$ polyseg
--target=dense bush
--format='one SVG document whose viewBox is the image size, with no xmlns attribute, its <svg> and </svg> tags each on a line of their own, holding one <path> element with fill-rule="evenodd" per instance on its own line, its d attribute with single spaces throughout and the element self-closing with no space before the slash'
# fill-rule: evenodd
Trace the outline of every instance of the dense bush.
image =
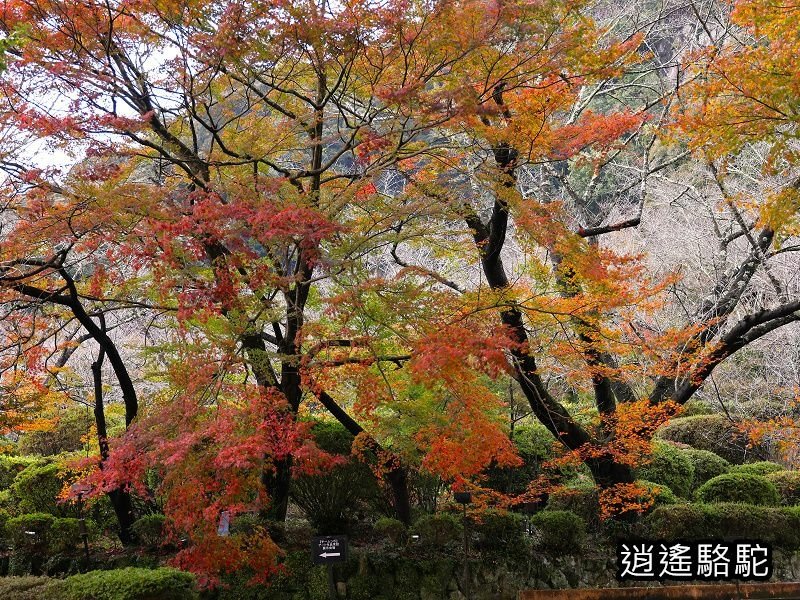
<svg viewBox="0 0 800 600">
<path fill-rule="evenodd" d="M 387 538 L 397 545 L 405 543 L 408 531 L 406 526 L 400 521 L 394 518 L 384 517 L 375 522 L 373 528 L 376 533 L 381 536 Z"/>
<path fill-rule="evenodd" d="M 189 600 L 197 598 L 194 576 L 188 573 L 168 568 L 149 569 L 125 568 L 116 570 L 102 571 L 95 571 L 70 577 L 64 580 L 57 588 L 59 598 L 65 600 Z"/>
<path fill-rule="evenodd" d="M 731 466 L 728 461 L 712 452 L 705 450 L 691 448 L 680 451 L 692 462 L 694 473 L 692 488 L 696 489 L 711 479 L 728 472 Z"/>
<path fill-rule="evenodd" d="M 512 440 L 523 464 L 517 467 L 493 467 L 487 470 L 486 487 L 508 494 L 518 494 L 523 492 L 529 484 L 541 471 L 540 464 L 552 455 L 552 449 L 555 438 L 542 424 L 518 426 L 514 429 Z"/>
<path fill-rule="evenodd" d="M 143 516 L 134 522 L 131 528 L 133 533 L 142 545 L 153 548 L 159 546 L 163 540 L 165 516 L 162 514 L 151 514 Z"/>
<path fill-rule="evenodd" d="M 800 471 L 778 471 L 766 475 L 766 479 L 774 484 L 781 498 L 781 504 L 788 506 L 794 506 L 800 504 Z"/>
<path fill-rule="evenodd" d="M 574 553 L 582 551 L 586 537 L 586 523 L 581 517 L 574 513 L 567 511 L 547 510 L 535 514 L 530 518 L 530 523 L 538 533 L 539 537 L 536 543 L 538 547 L 547 552 L 560 553 Z"/>
<path fill-rule="evenodd" d="M 639 533 L 644 537 L 652 539 L 721 539 L 754 538 L 791 550 L 800 548 L 800 512 L 796 507 L 786 508 L 778 508 L 730 503 L 718 504 L 680 504 L 658 507 L 645 517 L 640 525 Z"/>
<path fill-rule="evenodd" d="M 743 463 L 748 453 L 747 446 L 749 440 L 723 415 L 713 414 L 711 415 L 699 415 L 677 418 L 672 420 L 657 431 L 656 437 L 660 439 L 688 444 L 694 448 L 711 451 L 732 463 L 737 464 Z"/>
<path fill-rule="evenodd" d="M 637 483 L 645 487 L 653 498 L 654 502 L 653 506 L 670 505 L 679 502 L 678 498 L 670 488 L 663 484 L 642 480 L 638 480 Z"/>
<path fill-rule="evenodd" d="M 713 478 L 697 489 L 696 495 L 699 501 L 708 503 L 735 502 L 757 505 L 772 506 L 780 504 L 780 497 L 775 485 L 764 477 L 745 473 L 729 473 Z"/>
<path fill-rule="evenodd" d="M 305 513 L 312 526 L 321 534 L 334 534 L 348 531 L 352 524 L 359 520 L 359 511 L 364 512 L 377 502 L 381 495 L 379 486 L 368 465 L 353 458 L 323 474 L 317 475 L 304 475 L 292 480 L 292 497 L 295 502 Z M 353 437 L 343 426 L 335 422 L 321 421 L 314 424 L 312 432 L 315 441 L 320 448 L 334 454 L 349 455 Z"/>
<path fill-rule="evenodd" d="M 13 549 L 9 564 L 9 574 L 14 575 L 42 575 L 42 567 L 50 551 L 51 531 L 56 518 L 46 513 L 35 513 L 22 515 L 9 519 L 6 524 L 7 537 L 12 545 Z"/>
<path fill-rule="evenodd" d="M 82 542 L 79 519 L 75 518 L 55 518 L 50 529 L 49 552 L 53 554 L 67 553 Z"/>
<path fill-rule="evenodd" d="M 666 486 L 676 494 L 683 497 L 688 497 L 691 491 L 694 474 L 694 467 L 691 460 L 679 449 L 670 444 L 656 440 L 653 445 L 653 452 L 647 463 L 637 468 L 637 478 Z"/>
<path fill-rule="evenodd" d="M 23 576 L 19 577 L 12 576 L 10 577 L 0 577 L 0 597 L 4 600 L 59 600 L 54 594 L 53 586 L 59 583 L 57 580 L 52 580 L 46 577 Z"/>
<path fill-rule="evenodd" d="M 51 463 L 46 465 L 31 464 L 18 474 L 11 487 L 10 491 L 20 513 L 35 513 L 39 512 L 52 514 L 58 516 L 66 516 L 73 511 L 70 505 L 57 503 L 57 499 L 64 485 L 59 475 L 59 467 L 55 464 Z"/>
<path fill-rule="evenodd" d="M 527 541 L 522 515 L 515 513 L 501 510 L 489 509 L 477 514 L 474 524 L 469 525 L 478 535 L 478 547 L 483 550 L 507 553 L 509 549 L 523 550 Z"/>
<path fill-rule="evenodd" d="M 33 464 L 43 464 L 42 459 L 26 456 L 16 456 L 0 455 L 0 490 L 5 490 L 9 488 L 18 474 Z"/>
<path fill-rule="evenodd" d="M 784 471 L 784 467 L 780 464 L 768 461 L 758 461 L 760 462 L 749 463 L 733 466 L 729 472 L 734 473 L 743 473 L 763 476 L 780 471 Z"/>
<path fill-rule="evenodd" d="M 461 539 L 463 534 L 463 526 L 459 518 L 449 513 L 435 513 L 437 514 L 424 515 L 417 520 L 413 525 L 411 529 L 411 534 L 419 536 L 418 543 L 424 546 L 430 546 L 441 547 L 447 544 Z"/>
<path fill-rule="evenodd" d="M 550 493 L 547 504 L 547 511 L 551 512 L 564 511 L 569 511 L 581 517 L 590 528 L 595 529 L 600 525 L 599 489 L 593 484 L 589 482 L 578 485 L 560 487 Z"/>
<path fill-rule="evenodd" d="M 706 402 L 697 398 L 691 398 L 685 403 L 683 405 L 680 412 L 680 416 L 683 417 L 714 414 L 715 412 L 713 408 Z"/>
</svg>

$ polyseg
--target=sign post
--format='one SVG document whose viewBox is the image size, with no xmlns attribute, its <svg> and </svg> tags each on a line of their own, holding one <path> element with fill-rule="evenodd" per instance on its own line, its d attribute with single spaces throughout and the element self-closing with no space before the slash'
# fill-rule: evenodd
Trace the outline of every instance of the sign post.
<svg viewBox="0 0 800 600">
<path fill-rule="evenodd" d="M 314 564 L 326 564 L 328 573 L 329 596 L 330 600 L 335 600 L 338 596 L 336 588 L 333 569 L 333 565 L 338 562 L 343 562 L 347 560 L 348 544 L 347 536 L 337 535 L 335 536 L 319 536 L 313 538 L 311 550 L 312 554 L 312 560 Z"/>
</svg>

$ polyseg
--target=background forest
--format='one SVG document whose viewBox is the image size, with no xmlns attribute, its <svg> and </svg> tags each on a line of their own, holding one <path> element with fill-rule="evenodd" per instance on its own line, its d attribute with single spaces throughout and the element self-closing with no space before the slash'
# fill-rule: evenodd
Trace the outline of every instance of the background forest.
<svg viewBox="0 0 800 600">
<path fill-rule="evenodd" d="M 509 573 L 540 556 L 584 553 L 619 538 L 758 538 L 791 552 L 800 548 L 800 483 L 797 437 L 800 390 L 800 70 L 800 7 L 768 0 L 607 2 L 576 0 L 351 0 L 0 0 L 0 171 L 0 443 L 0 533 L 9 548 L 0 562 L 2 573 L 51 577 L 0 579 L 11 597 L 93 598 L 208 597 L 318 598 L 328 593 L 307 552 L 312 534 L 350 534 L 355 556 L 340 573 L 342 598 L 464 597 L 452 551 L 465 538 L 473 546 L 464 559 L 503 564 Z M 483 581 L 489 598 L 514 593 L 526 578 L 514 582 Z M 82 553 L 81 515 L 87 516 L 93 573 Z M 472 493 L 463 515 L 453 493 Z"/>
</svg>

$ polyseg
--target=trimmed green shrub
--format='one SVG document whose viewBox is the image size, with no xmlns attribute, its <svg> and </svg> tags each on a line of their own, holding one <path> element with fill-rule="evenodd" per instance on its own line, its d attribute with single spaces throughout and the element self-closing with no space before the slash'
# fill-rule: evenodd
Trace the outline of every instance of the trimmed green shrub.
<svg viewBox="0 0 800 600">
<path fill-rule="evenodd" d="M 683 404 L 680 414 L 681 417 L 685 417 L 701 415 L 707 415 L 715 413 L 714 409 L 706 402 L 697 398 L 692 398 Z"/>
<path fill-rule="evenodd" d="M 154 548 L 160 545 L 163 540 L 165 517 L 163 514 L 150 514 L 143 516 L 135 521 L 131 527 L 132 531 L 141 544 L 148 547 Z"/>
<path fill-rule="evenodd" d="M 0 455 L 0 490 L 5 490 L 9 488 L 18 474 L 33 464 L 42 464 L 42 459 L 28 456 L 16 456 Z"/>
<path fill-rule="evenodd" d="M 387 538 L 397 545 L 405 543 L 408 533 L 407 528 L 402 522 L 397 519 L 385 517 L 375 522 L 373 526 L 374 531 L 381 536 Z"/>
<path fill-rule="evenodd" d="M 555 553 L 565 553 L 574 554 L 582 551 L 586 538 L 586 523 L 581 517 L 574 513 L 567 511 L 556 511 L 547 510 L 534 514 L 530 520 L 530 524 L 539 532 L 540 537 L 536 544 L 540 548 L 545 551 Z"/>
<path fill-rule="evenodd" d="M 734 473 L 744 473 L 762 476 L 781 471 L 785 469 L 781 464 L 768 461 L 758 461 L 760 462 L 749 463 L 733 466 L 729 472 Z"/>
<path fill-rule="evenodd" d="M 333 454 L 349 455 L 354 437 L 346 428 L 337 421 L 325 420 L 314 421 L 311 432 L 315 442 L 320 449 Z"/>
<path fill-rule="evenodd" d="M 49 552 L 51 539 L 51 531 L 56 518 L 46 513 L 35 513 L 22 515 L 9 519 L 6 524 L 7 536 L 13 547 L 13 551 L 9 563 L 9 575 L 42 575 L 42 566 Z"/>
<path fill-rule="evenodd" d="M 198 597 L 195 587 L 195 577 L 189 573 L 170 568 L 146 569 L 129 567 L 129 568 L 105 571 L 94 571 L 69 577 L 63 581 L 58 590 L 61 597 L 65 600 L 193 600 Z"/>
<path fill-rule="evenodd" d="M 79 518 L 55 518 L 50 529 L 49 552 L 55 554 L 67 553 L 78 545 L 82 543 Z"/>
<path fill-rule="evenodd" d="M 774 506 L 780 504 L 780 497 L 775 485 L 764 477 L 745 473 L 729 473 L 713 478 L 697 489 L 696 496 L 702 502 L 711 503 L 734 502 L 757 505 Z"/>
<path fill-rule="evenodd" d="M 69 505 L 57 503 L 57 498 L 63 486 L 63 482 L 59 476 L 59 467 L 55 464 L 51 463 L 43 465 L 35 464 L 30 465 L 18 474 L 10 488 L 11 494 L 17 505 L 18 510 L 22 513 L 47 513 L 57 516 L 67 516 L 72 509 Z"/>
<path fill-rule="evenodd" d="M 26 576 L 20 577 L 12 576 L 10 577 L 0 577 L 0 598 L 10 600 L 58 600 L 53 588 L 60 583 L 58 580 L 53 580 L 46 577 L 40 577 Z"/>
<path fill-rule="evenodd" d="M 656 440 L 653 445 L 653 452 L 648 462 L 636 470 L 638 478 L 668 487 L 672 491 L 679 496 L 688 497 L 691 491 L 694 474 L 694 467 L 691 460 L 679 449 L 670 444 Z"/>
<path fill-rule="evenodd" d="M 777 489 L 781 499 L 781 504 L 788 506 L 794 506 L 800 504 L 800 471 L 779 471 L 765 475 L 766 479 L 773 483 Z"/>
<path fill-rule="evenodd" d="M 644 480 L 638 480 L 637 483 L 644 486 L 650 494 L 654 496 L 654 506 L 669 505 L 674 504 L 679 502 L 679 499 L 670 488 L 663 484 L 653 482 Z"/>
<path fill-rule="evenodd" d="M 682 504 L 658 507 L 645 517 L 640 524 L 639 533 L 644 537 L 652 539 L 718 539 L 755 538 L 791 550 L 800 548 L 800 512 L 797 507 L 779 508 L 730 503 L 718 504 Z"/>
<path fill-rule="evenodd" d="M 46 513 L 33 513 L 22 515 L 9 519 L 6 524 L 6 531 L 9 539 L 15 548 L 20 547 L 38 547 L 47 548 L 51 529 L 56 519 L 53 515 Z"/>
<path fill-rule="evenodd" d="M 661 428 L 656 433 L 656 437 L 660 439 L 688 444 L 694 448 L 711 451 L 734 464 L 742 464 L 748 455 L 748 440 L 725 415 L 713 414 L 711 415 L 699 415 L 675 418 Z"/>
<path fill-rule="evenodd" d="M 581 517 L 590 528 L 597 529 L 600 525 L 599 489 L 593 483 L 585 483 L 580 485 L 560 487 L 550 493 L 546 508 L 547 512 L 569 511 Z"/>
<path fill-rule="evenodd" d="M 526 546 L 528 540 L 526 535 L 522 516 L 517 513 L 494 509 L 488 509 L 477 515 L 476 521 L 469 527 L 478 534 L 478 547 L 483 550 L 506 553 L 510 547 L 519 550 Z"/>
<path fill-rule="evenodd" d="M 447 544 L 461 539 L 463 532 L 463 526 L 460 519 L 449 513 L 435 513 L 437 514 L 424 515 L 417 520 L 412 526 L 411 531 L 412 535 L 418 535 L 420 544 L 424 546 L 430 546 L 441 547 Z"/>
<path fill-rule="evenodd" d="M 731 466 L 729 462 L 711 451 L 689 448 L 681 451 L 692 463 L 694 470 L 694 476 L 692 486 L 695 490 L 709 480 L 717 476 L 727 473 Z"/>
</svg>

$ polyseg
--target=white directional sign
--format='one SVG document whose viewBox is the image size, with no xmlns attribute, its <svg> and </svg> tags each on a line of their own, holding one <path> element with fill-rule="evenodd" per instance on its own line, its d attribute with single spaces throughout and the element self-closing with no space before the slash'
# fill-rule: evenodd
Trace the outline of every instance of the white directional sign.
<svg viewBox="0 0 800 600">
<path fill-rule="evenodd" d="M 347 536 L 321 536 L 319 537 L 314 537 L 312 543 L 312 559 L 315 564 L 325 564 L 345 561 L 347 557 Z"/>
</svg>

